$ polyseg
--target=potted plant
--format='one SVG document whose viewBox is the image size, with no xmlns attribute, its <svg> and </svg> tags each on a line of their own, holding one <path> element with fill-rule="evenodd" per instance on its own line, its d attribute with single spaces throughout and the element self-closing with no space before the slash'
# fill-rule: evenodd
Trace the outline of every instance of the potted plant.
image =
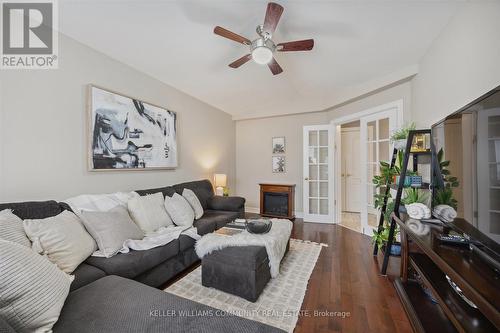
<svg viewBox="0 0 500 333">
<path fill-rule="evenodd" d="M 446 205 L 450 206 L 456 210 L 458 202 L 453 196 L 453 188 L 459 187 L 459 182 L 457 177 L 453 177 L 448 169 L 449 164 L 450 166 L 450 161 L 444 159 L 444 153 L 443 149 L 440 149 L 437 155 L 437 159 L 439 164 L 440 171 L 443 178 L 444 188 L 437 189 L 434 196 L 433 201 L 433 206 L 442 205 Z"/>
<path fill-rule="evenodd" d="M 382 161 L 380 163 L 380 175 L 375 175 L 372 180 L 372 182 L 378 190 L 374 195 L 374 207 L 379 210 L 381 210 L 384 203 L 384 197 L 387 187 L 391 184 L 394 177 L 399 174 L 401 165 L 400 160 L 402 160 L 402 156 L 398 152 L 398 157 L 394 167 L 391 168 L 389 163 Z M 372 242 L 378 245 L 378 249 L 384 249 L 389 237 L 390 227 L 390 215 L 394 210 L 395 203 L 392 198 L 390 191 L 387 195 L 387 205 L 384 216 L 384 222 L 380 232 L 376 229 L 373 230 Z M 400 244 L 393 243 L 393 244 L 390 250 L 391 255 L 400 255 L 401 249 Z M 395 241 L 399 232 L 399 228 L 396 228 L 393 241 Z"/>
<path fill-rule="evenodd" d="M 408 136 L 410 131 L 416 129 L 416 125 L 412 122 L 412 123 L 408 124 L 397 130 L 393 133 L 390 139 L 396 149 L 400 150 L 404 150 L 406 146 Z"/>
<path fill-rule="evenodd" d="M 403 205 L 408 205 L 414 203 L 421 203 L 427 205 L 429 204 L 429 193 L 423 190 L 416 188 L 405 188 L 404 192 L 406 196 L 402 200 Z"/>
</svg>

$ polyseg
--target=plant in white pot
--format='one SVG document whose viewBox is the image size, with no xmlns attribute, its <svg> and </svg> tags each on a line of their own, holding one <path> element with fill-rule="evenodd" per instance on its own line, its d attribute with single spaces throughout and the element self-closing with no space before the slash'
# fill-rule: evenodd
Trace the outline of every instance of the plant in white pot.
<svg viewBox="0 0 500 333">
<path fill-rule="evenodd" d="M 390 138 L 392 143 L 394 144 L 394 148 L 398 149 L 399 150 L 404 150 L 406 147 L 407 139 L 410 131 L 416 129 L 416 125 L 412 121 L 412 123 L 404 125 L 403 127 L 395 131 Z"/>
</svg>

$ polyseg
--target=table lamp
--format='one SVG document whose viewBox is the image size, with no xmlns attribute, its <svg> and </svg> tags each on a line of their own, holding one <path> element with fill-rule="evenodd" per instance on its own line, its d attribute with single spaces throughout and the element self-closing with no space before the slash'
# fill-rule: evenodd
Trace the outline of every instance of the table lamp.
<svg viewBox="0 0 500 333">
<path fill-rule="evenodd" d="M 227 175 L 225 174 L 216 174 L 214 175 L 214 179 L 216 190 L 216 195 L 223 196 L 224 192 L 224 187 L 228 186 L 227 185 Z"/>
</svg>

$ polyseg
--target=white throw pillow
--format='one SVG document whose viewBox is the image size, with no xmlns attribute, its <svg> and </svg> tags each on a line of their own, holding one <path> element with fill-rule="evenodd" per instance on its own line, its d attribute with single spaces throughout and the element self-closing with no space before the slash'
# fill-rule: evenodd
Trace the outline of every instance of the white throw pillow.
<svg viewBox="0 0 500 333">
<path fill-rule="evenodd" d="M 0 239 L 15 242 L 24 246 L 31 247 L 31 243 L 25 233 L 23 226 L 23 221 L 9 209 L 4 210 L 0 211 Z"/>
<path fill-rule="evenodd" d="M 165 199 L 165 207 L 168 213 L 172 219 L 175 225 L 180 226 L 192 226 L 194 221 L 194 212 L 192 208 L 185 198 L 176 193 L 172 197 L 166 196 Z"/>
<path fill-rule="evenodd" d="M 163 194 L 160 192 L 153 194 L 144 196 L 134 197 L 128 201 L 128 210 L 133 220 L 142 231 L 146 233 L 154 232 L 155 231 L 162 227 L 173 225 L 173 223 L 165 208 Z"/>
<path fill-rule="evenodd" d="M 94 211 L 82 211 L 81 216 L 83 223 L 88 231 L 96 241 L 100 252 L 108 259 L 118 253 L 122 248 L 125 241 L 129 239 L 138 240 L 143 239 L 144 234 L 140 228 L 134 223 L 130 217 L 126 207 L 120 206 L 116 206 L 116 207 L 106 212 Z"/>
<path fill-rule="evenodd" d="M 70 277 L 59 269 L 46 258 L 37 254 L 27 247 L 10 241 L 0 240 L 0 316 L 17 332 L 51 332 L 53 326 L 57 321 L 69 291 L 71 282 Z"/>
<path fill-rule="evenodd" d="M 185 188 L 182 193 L 182 195 L 188 202 L 194 211 L 195 217 L 196 220 L 202 217 L 204 212 L 203 208 L 198 198 L 194 192 L 192 190 Z"/>
<path fill-rule="evenodd" d="M 69 211 L 64 211 L 56 216 L 43 219 L 28 219 L 24 220 L 24 229 L 27 235 L 32 242 L 32 249 L 41 254 L 46 255 L 49 260 L 56 265 L 63 271 L 70 274 L 87 258 L 97 249 L 96 243 L 86 230 L 79 218 L 73 213 Z"/>
</svg>

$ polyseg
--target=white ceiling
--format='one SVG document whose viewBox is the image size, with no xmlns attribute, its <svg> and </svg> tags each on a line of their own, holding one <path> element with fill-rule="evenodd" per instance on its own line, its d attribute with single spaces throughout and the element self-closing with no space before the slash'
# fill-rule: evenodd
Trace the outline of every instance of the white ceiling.
<svg viewBox="0 0 500 333">
<path fill-rule="evenodd" d="M 315 46 L 312 51 L 279 53 L 274 56 L 285 71 L 274 77 L 267 67 L 250 62 L 235 70 L 226 65 L 249 52 L 246 46 L 212 34 L 214 26 L 219 25 L 251 39 L 256 38 L 255 27 L 263 22 L 267 2 L 249 0 L 229 1 L 91 0 L 60 0 L 60 30 L 71 37 L 185 92 L 232 115 L 236 119 L 282 114 L 323 110 L 416 73 L 416 64 L 462 3 L 458 1 L 345 1 L 277 0 L 286 8 L 273 38 L 276 42 L 315 38 Z"/>
</svg>

